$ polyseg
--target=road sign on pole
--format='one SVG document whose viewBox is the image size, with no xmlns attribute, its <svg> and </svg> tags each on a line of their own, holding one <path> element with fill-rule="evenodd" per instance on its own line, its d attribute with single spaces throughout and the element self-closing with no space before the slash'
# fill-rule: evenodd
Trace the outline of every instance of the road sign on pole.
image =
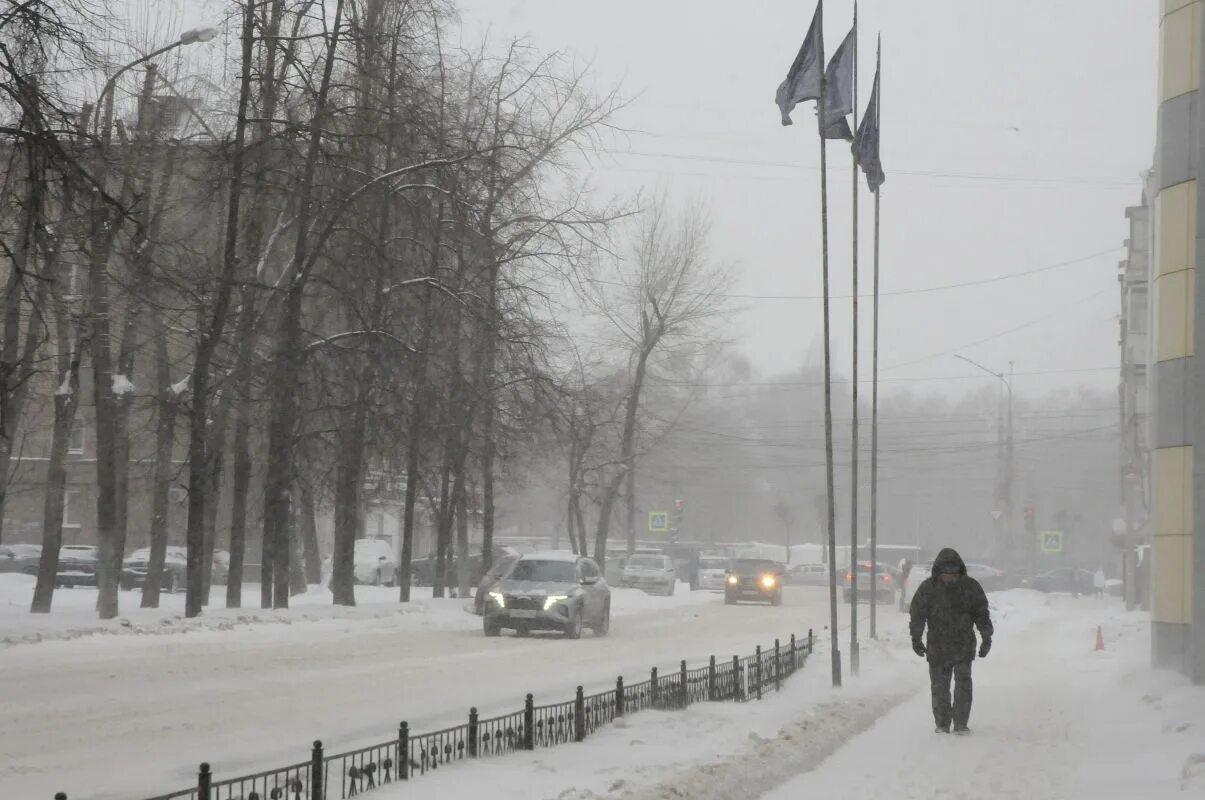
<svg viewBox="0 0 1205 800">
<path fill-rule="evenodd" d="M 1063 552 L 1063 531 L 1059 530 L 1042 530 L 1039 535 L 1039 540 L 1041 552 L 1050 554 Z"/>
<path fill-rule="evenodd" d="M 669 514 L 665 511 L 650 511 L 648 517 L 648 531 L 654 533 L 665 533 L 669 531 Z"/>
</svg>

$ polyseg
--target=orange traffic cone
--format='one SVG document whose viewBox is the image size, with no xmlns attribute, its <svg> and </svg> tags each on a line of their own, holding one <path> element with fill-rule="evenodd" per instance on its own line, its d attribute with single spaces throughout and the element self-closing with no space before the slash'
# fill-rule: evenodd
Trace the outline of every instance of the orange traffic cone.
<svg viewBox="0 0 1205 800">
<path fill-rule="evenodd" d="M 1095 651 L 1101 651 L 1105 650 L 1104 643 L 1102 627 L 1098 625 L 1096 633 Z"/>
</svg>

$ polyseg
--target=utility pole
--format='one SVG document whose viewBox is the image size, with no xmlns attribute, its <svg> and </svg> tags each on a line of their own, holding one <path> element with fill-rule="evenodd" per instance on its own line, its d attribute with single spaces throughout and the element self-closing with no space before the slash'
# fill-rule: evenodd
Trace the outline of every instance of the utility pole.
<svg viewBox="0 0 1205 800">
<path fill-rule="evenodd" d="M 1001 372 L 994 371 L 964 356 L 955 354 L 955 358 L 963 361 L 998 379 L 1007 393 L 1006 423 L 1004 427 L 1003 468 L 998 474 L 997 482 L 999 489 L 998 501 L 1004 508 L 993 508 L 993 514 L 997 515 L 997 535 L 1005 550 L 1007 565 L 1011 571 L 1017 567 L 1015 550 L 1016 534 L 1012 504 L 1012 488 L 1014 481 L 1015 457 L 1014 418 L 1013 409 L 1013 382 L 1015 362 L 1010 361 L 1008 376 Z M 998 450 L 1001 443 L 998 432 L 997 442 Z M 1002 518 L 1003 525 L 998 524 Z"/>
</svg>

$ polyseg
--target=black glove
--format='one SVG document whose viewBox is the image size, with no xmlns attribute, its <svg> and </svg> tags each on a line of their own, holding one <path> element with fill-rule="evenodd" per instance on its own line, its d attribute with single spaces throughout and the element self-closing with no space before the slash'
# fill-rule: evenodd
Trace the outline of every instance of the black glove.
<svg viewBox="0 0 1205 800">
<path fill-rule="evenodd" d="M 912 644 L 912 650 L 919 656 L 924 658 L 927 654 L 926 646 L 919 640 L 914 640 Z"/>
<path fill-rule="evenodd" d="M 991 650 L 992 642 L 990 638 L 984 638 L 979 649 L 978 654 L 979 658 L 986 658 Z"/>
</svg>

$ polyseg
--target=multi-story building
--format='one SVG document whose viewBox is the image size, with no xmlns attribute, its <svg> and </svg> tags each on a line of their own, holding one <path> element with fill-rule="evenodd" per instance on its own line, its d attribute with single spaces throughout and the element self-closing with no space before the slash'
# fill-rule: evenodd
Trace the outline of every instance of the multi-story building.
<svg viewBox="0 0 1205 800">
<path fill-rule="evenodd" d="M 1151 299 L 1149 290 L 1152 242 L 1150 219 L 1151 214 L 1150 199 L 1153 186 L 1153 171 L 1145 175 L 1142 203 L 1125 209 L 1129 225 L 1125 259 L 1119 264 L 1120 314 L 1120 379 L 1119 384 L 1120 458 L 1119 490 L 1123 526 L 1114 533 L 1121 555 L 1127 607 L 1149 606 L 1149 584 L 1146 570 L 1140 563 L 1140 554 L 1147 552 L 1150 541 L 1150 492 L 1149 399 L 1150 389 L 1148 377 L 1151 357 L 1150 312 Z"/>
<path fill-rule="evenodd" d="M 1150 374 L 1152 413 L 1150 432 L 1152 488 L 1152 548 L 1151 583 L 1153 660 L 1156 665 L 1181 670 L 1198 682 L 1205 682 L 1205 420 L 1197 410 L 1205 396 L 1205 371 L 1194 354 L 1205 349 L 1205 325 L 1197 321 L 1205 309 L 1205 281 L 1196 280 L 1196 267 L 1205 255 L 1205 228 L 1200 228 L 1199 215 L 1205 208 L 1199 171 L 1205 160 L 1205 132 L 1201 112 L 1205 38 L 1205 0 L 1161 0 L 1157 140 L 1153 188 L 1154 250 L 1151 269 L 1153 350 Z"/>
</svg>

